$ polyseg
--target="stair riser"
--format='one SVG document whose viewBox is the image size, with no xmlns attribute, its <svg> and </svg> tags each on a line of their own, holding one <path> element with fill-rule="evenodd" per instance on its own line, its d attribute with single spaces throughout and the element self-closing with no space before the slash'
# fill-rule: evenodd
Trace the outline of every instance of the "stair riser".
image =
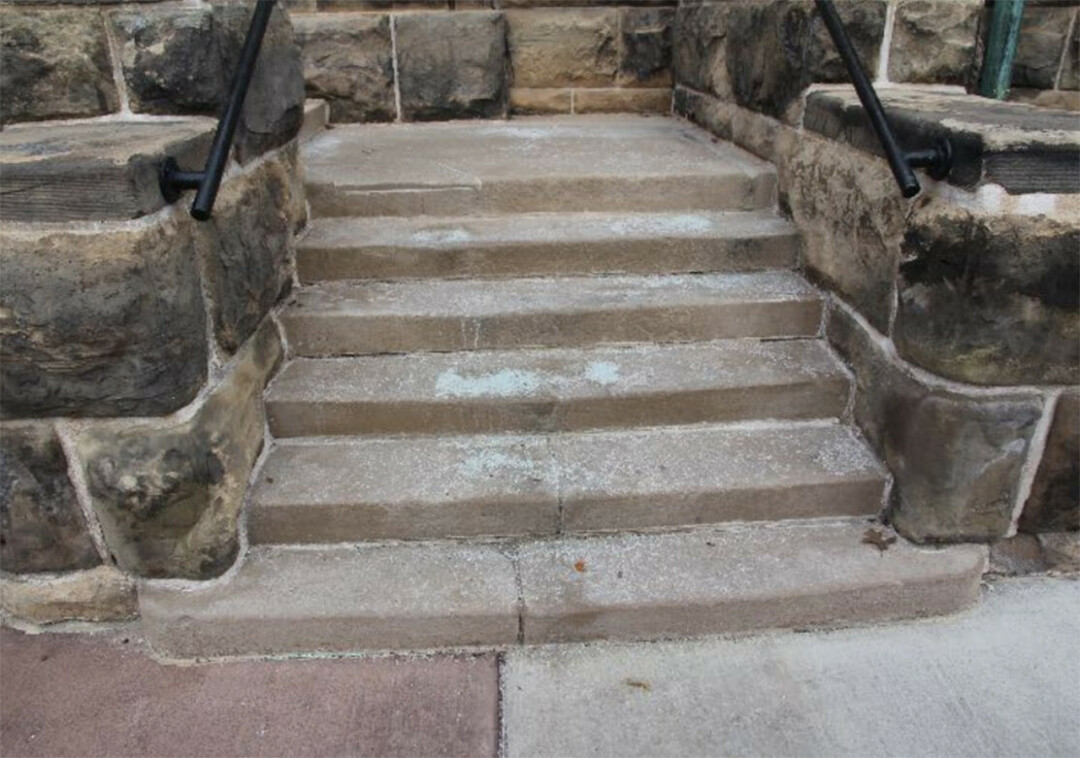
<svg viewBox="0 0 1080 758">
<path fill-rule="evenodd" d="M 267 413 L 272 434 L 277 437 L 379 434 L 424 434 L 514 432 L 543 432 L 764 419 L 839 418 L 846 406 L 850 386 L 845 378 L 823 378 L 815 382 L 772 386 L 705 389 L 678 393 L 643 393 L 631 396 L 585 398 L 573 400 L 508 400 L 500 398 L 459 398 L 449 401 L 382 403 L 267 400 Z"/>
<path fill-rule="evenodd" d="M 884 484 L 881 478 L 786 487 L 765 487 L 743 490 L 669 494 L 609 501 L 564 499 L 561 512 L 564 523 L 560 531 L 560 509 L 558 496 L 522 499 L 509 492 L 504 497 L 479 501 L 393 504 L 354 503 L 331 505 L 262 506 L 256 499 L 249 516 L 249 538 L 253 544 L 323 544 L 380 540 L 419 540 L 482 536 L 503 537 L 554 535 L 562 532 L 593 532 L 662 527 L 678 527 L 734 521 L 767 521 L 785 519 L 873 516 L 880 511 Z"/>
<path fill-rule="evenodd" d="M 719 239 L 647 239 L 603 240 L 553 245 L 533 243 L 513 243 L 465 248 L 356 247 L 353 251 L 301 244 L 297 252 L 297 269 L 302 282 L 375 279 L 521 277 L 560 275 L 620 273 L 647 274 L 710 272 L 742 272 L 792 268 L 797 263 L 798 243 L 796 236 L 778 236 Z"/>
<path fill-rule="evenodd" d="M 361 189 L 311 182 L 307 186 L 307 195 L 313 215 L 324 217 L 366 216 L 464 216 L 481 214 L 604 211 L 635 211 L 648 212 L 694 210 L 754 210 L 766 207 L 773 201 L 776 178 L 771 172 L 763 172 L 754 177 L 732 175 L 710 176 L 668 176 L 604 178 L 533 178 L 523 181 L 485 183 L 482 188 L 466 186 L 437 186 L 415 189 Z"/>
<path fill-rule="evenodd" d="M 670 343 L 705 341 L 731 338 L 810 337 L 818 334 L 821 317 L 821 302 L 816 300 L 737 303 L 685 308 L 612 309 L 573 313 L 518 313 L 475 318 L 431 317 L 367 317 L 360 315 L 318 314 L 295 309 L 282 318 L 294 354 L 307 357 L 363 355 L 423 351 L 443 352 L 480 349 L 566 347 L 639 342 Z"/>
</svg>

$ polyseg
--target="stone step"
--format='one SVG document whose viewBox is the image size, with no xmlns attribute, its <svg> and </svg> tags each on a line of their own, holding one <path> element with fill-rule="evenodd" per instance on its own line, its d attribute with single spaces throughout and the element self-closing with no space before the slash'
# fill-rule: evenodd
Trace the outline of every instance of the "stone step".
<svg viewBox="0 0 1080 758">
<path fill-rule="evenodd" d="M 571 431 L 584 429 L 760 419 L 837 418 L 845 411 L 850 382 L 840 363 L 819 340 L 726 340 L 689 344 L 392 355 L 328 359 L 293 359 L 272 383 L 265 398 L 270 428 L 275 437 L 409 433 L 416 434 Z"/>
<path fill-rule="evenodd" d="M 973 545 L 923 549 L 900 541 L 883 551 L 863 541 L 867 524 L 863 520 L 696 529 L 680 533 L 567 538 L 519 543 L 392 543 L 315 547 L 252 547 L 236 571 L 223 580 L 194 587 L 146 581 L 138 591 L 143 633 L 158 653 L 177 658 L 452 647 L 589 640 L 642 640 L 781 628 L 832 627 L 956 612 L 977 601 L 986 548 Z"/>
<path fill-rule="evenodd" d="M 535 213 L 480 217 L 420 217 L 324 218 L 315 221 L 309 233 L 297 245 L 297 268 L 301 282 L 350 279 L 385 279 L 567 275 L 603 273 L 676 273 L 738 271 L 792 268 L 797 264 L 798 232 L 791 223 L 767 211 L 741 212 L 697 212 L 691 213 Z"/>
<path fill-rule="evenodd" d="M 293 354 L 308 357 L 535 347 L 563 347 L 640 342 L 684 342 L 745 337 L 810 337 L 819 333 L 822 304 L 817 291 L 794 272 L 765 272 L 761 273 L 642 276 L 568 277 L 492 280 L 474 279 L 395 282 L 326 283 L 303 288 L 282 319 Z"/>
<path fill-rule="evenodd" d="M 408 540 L 479 536 L 552 535 L 561 532 L 669 527 L 737 520 L 769 520 L 878 514 L 881 507 L 886 475 L 872 454 L 849 428 L 837 424 L 791 423 L 779 425 L 665 427 L 630 431 L 521 436 L 488 436 L 281 441 L 272 449 L 255 486 L 247 521 L 251 543 L 327 543 L 395 539 Z"/>
<path fill-rule="evenodd" d="M 304 145 L 308 197 L 315 216 L 392 216 L 601 211 L 752 210 L 773 204 L 776 179 L 774 167 L 727 143 L 713 143 L 705 133 L 676 119 L 615 115 L 527 118 L 508 121 L 339 126 Z"/>
<path fill-rule="evenodd" d="M 4 194 L 0 217 L 3 221 L 36 222 L 100 221 L 130 219 L 153 213 L 166 205 L 159 188 L 159 166 L 167 156 L 175 158 L 184 169 L 202 169 L 217 121 L 203 117 L 164 117 L 138 121 L 97 120 L 78 123 L 61 122 L 8 125 L 0 132 L 0 171 L 3 175 Z"/>
</svg>

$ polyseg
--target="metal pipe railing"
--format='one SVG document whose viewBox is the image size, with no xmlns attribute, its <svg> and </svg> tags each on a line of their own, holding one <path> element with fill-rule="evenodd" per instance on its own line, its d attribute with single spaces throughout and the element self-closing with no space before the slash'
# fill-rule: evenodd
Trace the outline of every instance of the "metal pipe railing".
<svg viewBox="0 0 1080 758">
<path fill-rule="evenodd" d="M 856 92 L 878 138 L 902 194 L 906 198 L 914 197 L 922 190 L 913 168 L 927 168 L 930 175 L 937 180 L 946 178 L 951 168 L 952 156 L 951 145 L 947 139 L 942 139 L 932 148 L 911 152 L 903 152 L 891 127 L 879 98 L 862 65 L 831 0 L 815 0 L 816 5 L 839 53 L 846 65 Z"/>
<path fill-rule="evenodd" d="M 276 0 L 257 0 L 251 23 L 242 49 L 238 66 L 234 74 L 227 103 L 218 125 L 205 167 L 203 171 L 183 171 L 172 157 L 164 161 L 160 170 L 160 186 L 162 195 L 168 203 L 176 202 L 183 191 L 193 189 L 198 190 L 190 212 L 192 217 L 201 221 L 209 219 L 229 157 L 235 132 L 242 114 L 243 106 L 261 46 Z"/>
</svg>

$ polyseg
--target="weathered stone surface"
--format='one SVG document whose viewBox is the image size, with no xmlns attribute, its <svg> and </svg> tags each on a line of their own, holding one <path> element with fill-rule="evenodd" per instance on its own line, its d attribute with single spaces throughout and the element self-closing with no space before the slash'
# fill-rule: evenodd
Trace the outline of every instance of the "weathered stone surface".
<svg viewBox="0 0 1080 758">
<path fill-rule="evenodd" d="M 43 222 L 92 221 L 136 218 L 154 212 L 166 205 L 160 191 L 159 167 L 166 156 L 174 157 L 185 169 L 204 165 L 215 126 L 214 120 L 202 117 L 162 119 L 153 123 L 135 122 L 30 123 L 11 125 L 0 131 L 0 170 L 3 176 L 3 202 L 0 206 L 0 217 L 5 221 Z"/>
<path fill-rule="evenodd" d="M 613 85 L 618 67 L 618 15 L 616 9 L 600 8 L 530 10 L 510 11 L 506 13 L 509 47 L 514 73 L 514 85 L 518 87 L 561 87 L 566 86 L 601 87 Z"/>
<path fill-rule="evenodd" d="M 262 163 L 255 171 L 238 176 L 223 184 L 211 220 L 196 227 L 199 250 L 204 262 L 205 286 L 210 296 L 211 312 L 218 344 L 231 354 L 253 333 L 270 309 L 288 290 L 292 280 L 291 245 L 296 226 L 290 211 L 305 202 L 300 182 L 289 173 L 296 171 L 296 160 L 280 157 Z M 300 197 L 293 197 L 298 189 Z"/>
<path fill-rule="evenodd" d="M 1016 576 L 1042 572 L 1048 569 L 1039 540 L 1033 535 L 1021 533 L 1009 538 L 996 541 L 990 545 L 988 573 L 1006 576 Z"/>
<path fill-rule="evenodd" d="M 0 230 L 3 275 L 0 279 L 0 415 L 6 418 L 60 415 L 86 416 L 156 415 L 178 410 L 195 396 L 206 378 L 205 313 L 199 285 L 190 220 L 180 214 L 134 227 L 119 225 L 84 232 Z"/>
<path fill-rule="evenodd" d="M 521 115 L 563 113 L 570 113 L 572 109 L 572 90 L 568 88 L 531 88 L 515 87 L 510 90 L 509 97 L 509 108 L 512 113 Z"/>
<path fill-rule="evenodd" d="M 1067 42 L 1058 84 L 1060 88 L 1074 91 L 1080 89 L 1080 16 L 1073 28 L 1071 36 Z"/>
<path fill-rule="evenodd" d="M 903 263 L 899 267 L 899 302 L 893 337 L 901 356 L 941 376 L 978 384 L 1074 384 L 1080 382 L 1080 224 L 1044 216 L 977 215 L 961 209 L 937 206 L 916 213 L 909 224 L 902 246 Z"/>
<path fill-rule="evenodd" d="M 897 263 L 897 250 L 904 226 L 907 204 L 897 191 L 894 179 L 886 163 L 837 144 L 811 136 L 785 134 L 777 161 L 790 210 L 804 234 L 803 257 L 809 274 L 852 304 L 880 331 L 887 332 Z"/>
<path fill-rule="evenodd" d="M 4 613 L 37 624 L 46 624 L 76 620 L 101 622 L 131 619 L 138 615 L 136 589 L 133 580 L 113 567 L 104 565 L 93 569 L 52 577 L 0 578 L 0 606 Z"/>
<path fill-rule="evenodd" d="M 1080 534 L 1074 531 L 1068 532 L 1050 532 L 1037 535 L 1038 540 L 1043 550 L 1043 557 L 1051 571 L 1062 573 L 1073 573 L 1080 572 Z"/>
<path fill-rule="evenodd" d="M 407 120 L 442 120 L 456 118 L 490 118 L 506 116 L 508 85 L 506 23 L 502 13 L 491 11 L 459 11 L 401 15 L 395 18 L 399 84 L 402 117 Z"/>
<path fill-rule="evenodd" d="M 1080 193 L 1080 171 L 1075 170 L 1080 158 L 1080 134 L 1075 113 L 1038 108 L 1024 103 L 999 101 L 937 88 L 908 87 L 883 89 L 879 92 L 900 145 L 933 145 L 938 138 L 947 137 L 952 144 L 953 163 L 948 182 L 970 189 L 984 183 L 1000 184 L 1010 193 Z M 879 142 L 852 88 L 813 92 L 807 97 L 804 124 L 806 129 L 874 154 L 883 155 Z"/>
<path fill-rule="evenodd" d="M 779 118 L 795 119 L 799 96 L 813 82 L 848 81 L 849 76 L 823 23 L 808 0 L 777 0 L 769 3 L 734 3 L 726 17 L 727 37 L 739 43 L 726 45 L 726 62 L 734 98 L 742 106 Z M 885 21 L 886 4 L 878 0 L 847 0 L 836 5 L 849 36 L 864 66 L 871 71 L 875 69 Z"/>
<path fill-rule="evenodd" d="M 667 113 L 671 111 L 671 89 L 615 88 L 610 89 L 580 89 L 574 91 L 574 113 Z"/>
<path fill-rule="evenodd" d="M 133 427 L 109 422 L 88 429 L 77 442 L 89 486 L 109 549 L 120 567 L 143 576 L 205 578 L 222 574 L 233 561 L 238 551 L 237 522 L 249 473 L 263 445 L 264 415 L 261 398 L 266 381 L 282 359 L 283 349 L 275 326 L 268 319 L 235 359 L 224 378 L 189 420 L 162 420 Z"/>
<path fill-rule="evenodd" d="M 727 31 L 726 16 L 730 9 L 728 4 L 702 4 L 698 5 L 680 4 L 676 13 L 672 56 L 675 81 L 696 90 L 728 98 L 731 93 L 726 60 L 726 39 Z"/>
<path fill-rule="evenodd" d="M 27 10 L 5 7 L 0 22 L 0 88 L 5 93 L 0 100 L 0 124 L 18 121 L 95 116 L 119 110 L 119 99 L 113 78 L 103 19 L 99 9 L 71 9 Z"/>
<path fill-rule="evenodd" d="M 1068 391 L 1059 398 L 1041 462 L 1029 497 L 1019 520 L 1019 531 L 1030 533 L 1080 530 L 1080 392 Z"/>
<path fill-rule="evenodd" d="M 99 565 L 100 560 L 77 503 L 74 488 L 68 476 L 67 461 L 52 425 L 47 423 L 5 423 L 0 429 L 0 570 L 13 573 L 66 571 Z"/>
<path fill-rule="evenodd" d="M 835 303 L 829 313 L 827 337 L 855 371 L 856 387 L 854 417 L 895 476 L 890 521 L 902 535 L 917 542 L 988 541 L 1003 537 L 1010 528 L 1023 465 L 1042 410 L 1042 398 L 1034 393 L 967 395 L 925 384 L 904 367 L 883 344 L 879 335 L 873 335 Z"/>
<path fill-rule="evenodd" d="M 889 55 L 888 74 L 890 81 L 927 83 L 964 84 L 971 80 L 973 70 L 976 65 L 976 47 L 980 14 L 984 5 L 983 0 L 901 0 L 896 8 L 896 15 Z"/>
<path fill-rule="evenodd" d="M 1075 4 L 1068 3 L 1054 4 L 1027 3 L 1024 8 L 1018 42 L 1012 70 L 1012 82 L 1013 86 L 1051 89 L 1055 86 L 1062 57 L 1077 10 Z"/>
<path fill-rule="evenodd" d="M 1012 87 L 1008 94 L 1008 100 L 1031 104 L 1041 107 L 1061 110 L 1080 111 L 1080 92 L 1074 89 L 1048 90 Z"/>
<path fill-rule="evenodd" d="M 617 80 L 620 86 L 670 87 L 672 83 L 671 63 L 672 53 L 672 38 L 675 10 L 671 8 L 621 8 L 619 12 L 620 48 Z"/>
<path fill-rule="evenodd" d="M 219 114 L 229 94 L 231 81 L 250 21 L 250 4 L 219 2 L 212 5 L 155 7 L 113 11 L 110 18 L 120 49 L 122 67 L 133 111 L 155 114 Z M 294 41 L 292 26 L 285 11 L 279 8 L 272 16 L 246 98 L 235 147 L 238 158 L 243 162 L 291 139 L 298 132 L 303 116 L 303 73 L 299 48 Z"/>
<path fill-rule="evenodd" d="M 393 121 L 396 115 L 392 45 L 389 16 L 354 14 L 297 15 L 293 20 L 297 40 L 303 52 L 305 86 L 308 96 L 325 99 L 330 106 L 331 120 L 337 122 Z"/>
</svg>

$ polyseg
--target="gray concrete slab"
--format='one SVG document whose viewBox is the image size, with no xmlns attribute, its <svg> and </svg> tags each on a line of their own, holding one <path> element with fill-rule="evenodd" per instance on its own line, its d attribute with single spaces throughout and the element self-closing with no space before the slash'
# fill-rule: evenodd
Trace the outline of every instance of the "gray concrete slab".
<svg viewBox="0 0 1080 758">
<path fill-rule="evenodd" d="M 1001 581 L 984 588 L 984 602 L 968 613 L 943 619 L 825 633 L 776 635 L 682 643 L 526 648 L 510 652 L 502 674 L 504 754 L 508 756 L 941 756 L 1080 756 L 1080 581 L 1040 578 Z"/>
<path fill-rule="evenodd" d="M 497 663 L 494 656 L 224 662 L 197 666 L 164 666 L 148 656 L 134 636 L 124 645 L 125 635 L 25 634 L 4 628 L 0 633 L 0 754 L 11 757 L 50 756 L 204 756 L 491 756 L 496 753 L 498 713 Z"/>
</svg>

